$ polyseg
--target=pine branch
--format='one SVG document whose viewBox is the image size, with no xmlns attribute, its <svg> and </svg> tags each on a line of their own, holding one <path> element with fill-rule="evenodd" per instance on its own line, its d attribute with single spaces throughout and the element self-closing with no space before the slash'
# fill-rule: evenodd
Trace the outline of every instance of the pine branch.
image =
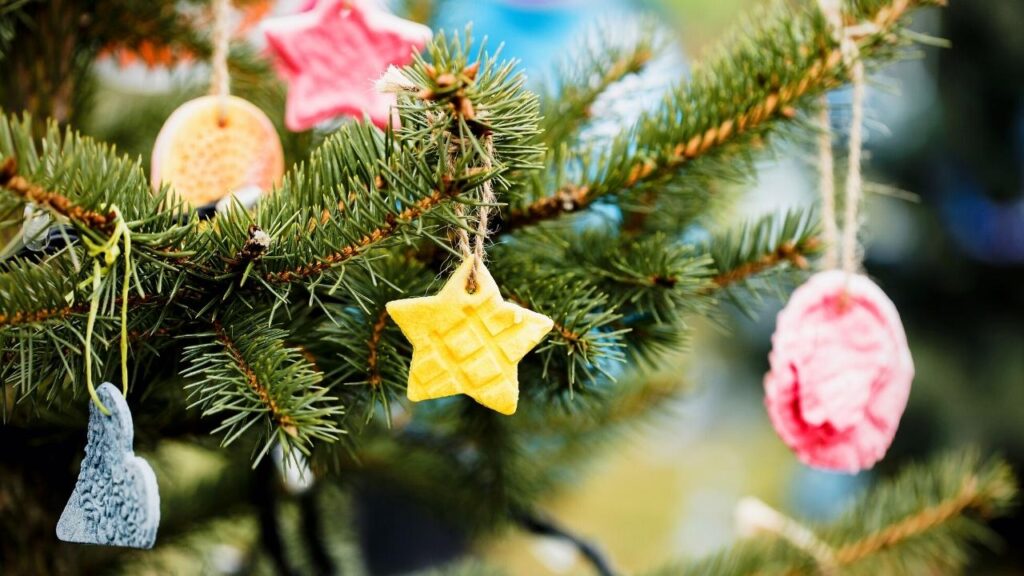
<svg viewBox="0 0 1024 576">
<path fill-rule="evenodd" d="M 812 210 L 793 210 L 781 216 L 767 215 L 744 225 L 737 231 L 718 236 L 711 243 L 708 249 L 717 271 L 712 280 L 712 285 L 705 290 L 705 294 L 722 294 L 743 310 L 748 310 L 740 298 L 744 294 L 757 298 L 770 289 L 780 292 L 781 285 L 771 280 L 788 270 L 804 270 L 808 268 L 808 259 L 816 255 L 821 249 L 817 220 Z"/>
<path fill-rule="evenodd" d="M 32 184 L 17 174 L 17 163 L 13 156 L 8 156 L 0 166 L 0 185 L 22 199 L 82 225 L 109 232 L 111 230 L 114 216 L 112 213 L 100 213 L 74 205 L 69 199 L 57 193 L 51 192 Z"/>
<path fill-rule="evenodd" d="M 969 545 L 991 541 L 981 523 L 1007 514 L 1017 501 L 1017 483 L 1008 465 L 999 459 L 982 460 L 975 451 L 939 457 L 924 465 L 910 465 L 892 479 L 885 481 L 852 503 L 847 513 L 831 524 L 816 530 L 818 538 L 828 547 L 828 556 L 840 574 L 887 575 L 946 573 L 958 572 L 967 563 Z M 822 568 L 808 553 L 771 536 L 744 541 L 711 557 L 686 565 L 669 568 L 658 574 L 715 575 L 786 575 L 816 573 Z"/>
<path fill-rule="evenodd" d="M 814 6 L 798 9 L 779 3 L 772 15 L 762 15 L 745 38 L 734 38 L 731 49 L 694 70 L 691 80 L 669 94 L 663 106 L 641 117 L 633 129 L 616 139 L 596 160 L 586 150 L 578 154 L 579 174 L 592 175 L 581 180 L 556 183 L 554 193 L 508 211 L 504 219 L 503 232 L 583 210 L 604 197 L 657 184 L 662 185 L 683 174 L 693 177 L 701 172 L 750 176 L 751 166 L 726 166 L 764 141 L 767 136 L 780 131 L 803 110 L 813 109 L 817 96 L 849 82 L 849 73 L 825 20 Z M 861 56 L 874 65 L 898 56 L 897 48 L 904 42 L 897 24 L 912 8 L 942 4 L 944 0 L 872 0 L 846 3 L 847 13 L 853 21 L 869 21 L 877 30 L 857 38 Z"/>
<path fill-rule="evenodd" d="M 185 347 L 185 358 L 190 364 L 182 375 L 194 381 L 186 386 L 193 406 L 202 406 L 204 416 L 223 414 L 223 421 L 214 433 L 225 432 L 224 445 L 229 445 L 249 429 L 263 421 L 264 427 L 260 434 L 263 443 L 256 457 L 257 464 L 276 441 L 287 451 L 293 448 L 307 454 L 313 440 L 334 442 L 342 432 L 335 422 L 345 411 L 334 397 L 328 396 L 328 389 L 318 386 L 323 376 L 297 349 L 287 347 L 283 342 L 286 332 L 269 326 L 266 314 L 247 314 L 229 310 L 223 319 L 211 320 L 212 331 L 192 336 L 202 342 Z"/>
</svg>

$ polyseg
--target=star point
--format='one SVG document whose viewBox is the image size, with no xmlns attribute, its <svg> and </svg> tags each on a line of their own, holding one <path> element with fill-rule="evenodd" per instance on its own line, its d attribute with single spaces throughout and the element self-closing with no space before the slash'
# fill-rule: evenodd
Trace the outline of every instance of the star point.
<svg viewBox="0 0 1024 576">
<path fill-rule="evenodd" d="M 476 290 L 471 293 L 466 289 L 470 275 L 474 270 L 475 259 L 467 258 L 456 270 L 446 284 L 436 295 L 392 301 L 387 304 L 387 311 L 413 346 L 407 394 L 412 402 L 466 393 L 480 404 L 509 416 L 516 411 L 519 395 L 517 366 L 519 361 L 544 338 L 554 325 L 550 318 L 502 299 L 497 285 L 485 267 L 479 263 L 475 269 Z"/>
</svg>

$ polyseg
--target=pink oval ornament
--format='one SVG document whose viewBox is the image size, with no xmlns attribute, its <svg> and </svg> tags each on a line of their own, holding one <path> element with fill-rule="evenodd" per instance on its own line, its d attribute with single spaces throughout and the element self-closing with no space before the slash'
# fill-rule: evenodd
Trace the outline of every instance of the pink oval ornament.
<svg viewBox="0 0 1024 576">
<path fill-rule="evenodd" d="M 870 468 L 883 457 L 893 439 L 908 399 L 914 368 L 906 337 L 896 308 L 879 287 L 866 277 L 835 270 L 816 274 L 794 292 L 789 302 L 779 314 L 769 357 L 770 369 L 764 380 L 767 412 L 776 431 L 802 462 L 813 467 L 850 473 Z"/>
</svg>

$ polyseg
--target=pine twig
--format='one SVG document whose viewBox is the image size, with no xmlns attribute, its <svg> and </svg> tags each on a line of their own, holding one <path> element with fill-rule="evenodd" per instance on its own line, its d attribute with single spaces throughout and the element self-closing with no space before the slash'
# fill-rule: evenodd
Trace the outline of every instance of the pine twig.
<svg viewBox="0 0 1024 576">
<path fill-rule="evenodd" d="M 110 232 L 113 226 L 114 218 L 114 213 L 103 214 L 77 206 L 63 195 L 49 191 L 31 183 L 17 173 L 17 163 L 14 157 L 7 157 L 0 166 L 0 185 L 23 199 L 90 228 Z"/>
<path fill-rule="evenodd" d="M 264 275 L 264 280 L 270 283 L 286 283 L 313 276 L 344 262 L 363 252 L 372 246 L 392 236 L 400 229 L 401 225 L 420 217 L 443 202 L 460 194 L 460 187 L 449 184 L 396 215 L 391 213 L 387 216 L 383 225 L 360 238 L 358 241 L 344 246 L 317 262 L 282 271 L 270 272 Z"/>
<path fill-rule="evenodd" d="M 901 542 L 926 532 L 935 527 L 945 523 L 971 509 L 983 507 L 986 502 L 980 498 L 976 477 L 968 477 L 958 494 L 936 505 L 929 507 L 886 528 L 854 542 L 844 545 L 835 552 L 836 562 L 841 565 L 851 564 Z"/>
<path fill-rule="evenodd" d="M 258 397 L 261 402 L 268 409 L 271 419 L 285 432 L 294 437 L 298 437 L 297 428 L 290 416 L 281 410 L 265 385 L 261 383 L 256 373 L 248 363 L 233 340 L 219 320 L 214 320 L 213 328 L 218 338 L 243 373 L 249 387 Z"/>
<path fill-rule="evenodd" d="M 789 264 L 799 269 L 806 269 L 808 265 L 807 256 L 815 251 L 819 243 L 817 237 L 812 237 L 807 241 L 799 245 L 788 242 L 783 243 L 775 250 L 764 255 L 758 260 L 751 262 L 746 262 L 736 268 L 721 271 L 711 279 L 715 289 L 721 289 L 745 280 L 769 270 L 785 264 Z"/>
<path fill-rule="evenodd" d="M 604 195 L 633 189 L 642 184 L 659 180 L 672 174 L 684 165 L 717 152 L 741 137 L 767 128 L 769 123 L 778 120 L 789 120 L 797 117 L 797 107 L 804 106 L 804 96 L 822 93 L 839 87 L 849 80 L 839 46 L 830 43 L 821 56 L 809 64 L 800 78 L 774 88 L 758 101 L 751 104 L 742 111 L 680 141 L 666 146 L 672 150 L 668 155 L 656 154 L 640 158 L 629 168 L 626 176 L 622 181 L 563 184 L 553 195 L 541 198 L 522 208 L 510 210 L 505 216 L 502 231 L 506 232 L 520 227 L 532 225 L 586 208 Z M 942 4 L 943 0 L 927 2 L 920 0 L 894 0 L 892 4 L 882 7 L 867 17 L 877 31 L 872 37 L 883 37 L 910 9 L 927 4 Z M 703 87 L 690 85 L 689 90 L 697 90 Z M 604 189 L 609 183 L 612 188 Z"/>
</svg>

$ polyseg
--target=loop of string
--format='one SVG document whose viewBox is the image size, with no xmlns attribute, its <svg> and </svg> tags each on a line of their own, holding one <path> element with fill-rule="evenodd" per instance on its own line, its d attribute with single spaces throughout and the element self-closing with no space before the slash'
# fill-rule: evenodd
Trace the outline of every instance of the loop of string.
<svg viewBox="0 0 1024 576">
<path fill-rule="evenodd" d="M 230 81 L 228 67 L 229 46 L 231 29 L 229 25 L 230 9 L 230 0 L 213 0 L 213 47 L 211 59 L 212 74 L 210 91 L 211 95 L 219 96 L 220 102 L 220 121 L 223 122 L 226 117 L 227 101 L 230 90 Z"/>
<path fill-rule="evenodd" d="M 115 216 L 115 226 L 113 232 L 105 242 L 96 243 L 86 236 L 82 237 L 89 256 L 93 258 L 93 274 L 80 284 L 79 289 L 90 284 L 92 291 L 86 329 L 84 349 L 86 385 L 91 399 L 104 415 L 111 415 L 99 398 L 92 377 L 92 339 L 102 291 L 102 278 L 109 273 L 119 257 L 123 255 L 124 269 L 121 291 L 120 330 L 120 346 L 122 389 L 124 396 L 128 391 L 128 369 L 127 365 L 128 343 L 127 315 L 129 294 L 133 269 L 131 258 L 131 233 L 117 206 L 111 206 L 110 210 Z M 118 244 L 123 241 L 124 247 L 123 254 Z"/>
<path fill-rule="evenodd" d="M 474 258 L 474 268 L 469 276 L 466 287 L 469 292 L 475 292 L 476 288 L 475 275 L 477 266 L 483 264 L 486 257 L 485 246 L 488 234 L 490 210 L 496 202 L 492 181 L 488 179 L 481 186 L 481 197 L 477 215 L 477 226 L 474 239 L 471 243 L 467 228 L 468 224 L 465 217 L 465 207 L 461 204 L 455 204 L 455 214 L 466 226 L 460 226 L 457 230 L 457 240 L 458 248 L 464 259 Z M 493 140 L 488 134 L 483 140 L 484 148 L 483 168 L 489 173 L 492 168 Z M 454 171 L 454 163 L 449 153 L 448 162 L 448 171 Z"/>
<path fill-rule="evenodd" d="M 841 9 L 841 0 L 818 0 L 818 7 L 828 22 L 834 39 L 840 46 L 844 64 L 850 71 L 852 88 L 851 119 L 848 146 L 848 163 L 845 187 L 845 205 L 842 236 L 841 268 L 848 274 L 856 273 L 861 265 L 857 242 L 862 186 L 861 162 L 863 137 L 863 114 L 865 90 L 864 68 L 854 36 L 869 31 L 863 26 L 844 27 Z M 819 164 L 819 189 L 821 196 L 824 240 L 826 247 L 823 264 L 826 268 L 834 268 L 841 264 L 837 254 L 839 234 L 836 222 L 834 168 L 828 105 L 826 97 L 822 95 L 820 119 L 822 125 L 818 142 Z"/>
</svg>

